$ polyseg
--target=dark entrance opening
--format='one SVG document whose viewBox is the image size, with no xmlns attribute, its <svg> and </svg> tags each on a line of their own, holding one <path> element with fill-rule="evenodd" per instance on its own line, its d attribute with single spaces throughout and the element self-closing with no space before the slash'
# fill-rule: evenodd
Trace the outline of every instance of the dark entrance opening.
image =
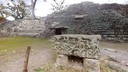
<svg viewBox="0 0 128 72">
<path fill-rule="evenodd" d="M 68 59 L 69 63 L 74 63 L 72 64 L 76 63 L 81 66 L 83 66 L 84 59 L 85 58 L 81 57 L 71 55 L 67 57 L 69 58 Z"/>
<path fill-rule="evenodd" d="M 52 35 L 58 35 L 67 34 L 67 29 L 70 27 L 64 26 L 56 25 L 58 26 L 54 26 L 50 28 Z"/>
<path fill-rule="evenodd" d="M 56 30 L 55 28 L 55 35 L 61 35 L 62 33 L 62 29 L 61 28 L 57 28 Z"/>
</svg>

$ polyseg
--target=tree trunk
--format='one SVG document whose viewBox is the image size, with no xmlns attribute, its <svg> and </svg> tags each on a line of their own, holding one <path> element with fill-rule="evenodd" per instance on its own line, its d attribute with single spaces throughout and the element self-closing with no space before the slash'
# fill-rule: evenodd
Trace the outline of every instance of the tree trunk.
<svg viewBox="0 0 128 72">
<path fill-rule="evenodd" d="M 34 11 L 35 7 L 34 2 L 35 1 L 31 0 L 32 10 L 32 15 L 31 15 L 33 20 L 34 18 L 35 20 L 35 12 Z"/>
<path fill-rule="evenodd" d="M 32 19 L 35 19 L 35 14 L 33 6 L 32 9 Z"/>
</svg>

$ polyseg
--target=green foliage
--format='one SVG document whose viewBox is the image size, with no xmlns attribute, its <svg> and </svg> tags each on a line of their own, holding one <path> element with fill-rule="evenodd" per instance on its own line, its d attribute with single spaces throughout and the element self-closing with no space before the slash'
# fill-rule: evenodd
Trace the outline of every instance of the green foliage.
<svg viewBox="0 0 128 72">
<path fill-rule="evenodd" d="M 16 19 L 21 19 L 25 17 L 30 15 L 30 9 L 28 5 L 22 0 L 17 0 L 19 1 L 15 0 L 10 0 L 11 2 L 12 3 L 7 3 L 7 5 L 5 5 L 1 4 L 0 6 L 1 12 L 0 10 L 1 16 L 7 16 L 5 17 L 11 16 L 15 18 Z"/>
<path fill-rule="evenodd" d="M 0 3 L 0 17 L 3 18 L 4 18 L 4 14 L 6 14 L 5 8 L 2 3 L 1 5 Z"/>
<path fill-rule="evenodd" d="M 67 6 L 68 5 L 64 5 L 65 1 L 66 0 L 59 0 L 61 1 L 53 0 L 54 2 L 55 3 L 50 5 L 52 5 L 52 10 L 56 12 L 60 11 L 66 8 Z"/>
<path fill-rule="evenodd" d="M 42 69 L 40 68 L 38 68 L 34 71 L 38 72 L 42 72 Z"/>
</svg>

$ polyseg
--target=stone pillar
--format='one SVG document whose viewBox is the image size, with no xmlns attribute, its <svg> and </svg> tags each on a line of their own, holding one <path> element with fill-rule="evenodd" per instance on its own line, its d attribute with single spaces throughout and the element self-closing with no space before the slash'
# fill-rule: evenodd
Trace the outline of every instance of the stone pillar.
<svg viewBox="0 0 128 72">
<path fill-rule="evenodd" d="M 56 62 L 56 66 L 67 66 L 68 62 L 68 56 L 63 54 L 58 54 L 57 57 Z"/>
<path fill-rule="evenodd" d="M 94 59 L 90 59 L 84 58 L 84 66 L 88 72 L 100 72 L 100 65 L 99 60 Z"/>
</svg>

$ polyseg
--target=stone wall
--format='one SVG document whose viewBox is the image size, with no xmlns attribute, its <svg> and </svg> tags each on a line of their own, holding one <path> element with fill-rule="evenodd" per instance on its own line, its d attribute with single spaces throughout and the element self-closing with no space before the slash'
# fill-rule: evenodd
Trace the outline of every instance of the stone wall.
<svg viewBox="0 0 128 72">
<path fill-rule="evenodd" d="M 8 34 L 7 30 L 4 30 L 0 29 L 0 37 L 1 37 L 9 36 L 9 32 Z"/>
<path fill-rule="evenodd" d="M 44 22 L 45 19 L 38 19 L 32 20 L 28 19 L 24 19 L 22 20 L 18 20 L 7 22 L 3 27 L 4 30 L 8 30 L 8 31 L 10 34 L 11 35 L 28 36 L 35 37 L 43 37 L 48 36 L 44 34 L 48 33 L 47 30 L 48 32 L 47 27 Z"/>
<path fill-rule="evenodd" d="M 8 21 L 3 21 L 5 22 L 0 22 L 0 37 L 10 36 L 9 35 L 8 30 L 7 29 L 3 29 L 4 24 Z"/>
</svg>

